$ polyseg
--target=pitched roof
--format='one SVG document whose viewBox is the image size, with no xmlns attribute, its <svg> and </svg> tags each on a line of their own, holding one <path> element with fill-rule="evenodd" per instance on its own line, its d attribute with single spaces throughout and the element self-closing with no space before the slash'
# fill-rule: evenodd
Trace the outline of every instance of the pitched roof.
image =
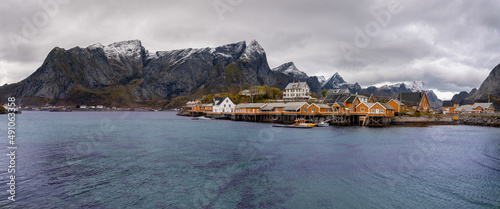
<svg viewBox="0 0 500 209">
<path fill-rule="evenodd" d="M 359 104 L 354 108 L 356 108 L 361 105 L 363 104 L 367 106 L 369 108 L 370 108 L 374 105 L 377 103 L 375 103 L 364 102 Z"/>
<path fill-rule="evenodd" d="M 264 108 L 261 109 L 264 111 L 271 111 L 275 108 L 280 107 L 285 107 L 285 103 L 271 103 L 267 104 Z"/>
<path fill-rule="evenodd" d="M 347 89 L 329 89 L 326 94 L 327 95 L 343 94 L 348 94 L 351 92 Z"/>
<path fill-rule="evenodd" d="M 285 90 L 292 89 L 298 89 L 309 88 L 309 87 L 306 82 L 298 82 L 296 83 L 290 83 L 286 86 Z"/>
<path fill-rule="evenodd" d="M 460 112 L 465 110 L 466 111 L 473 111 L 473 105 L 464 105 L 459 107 L 458 107 L 453 111 L 456 112 Z"/>
<path fill-rule="evenodd" d="M 263 103 L 241 103 L 235 106 L 236 109 L 243 108 L 261 108 L 265 106 L 267 104 Z"/>
<path fill-rule="evenodd" d="M 396 99 L 390 99 L 400 106 L 404 104 L 400 101 Z M 390 102 L 390 101 L 389 100 L 389 102 Z"/>
<path fill-rule="evenodd" d="M 380 104 L 384 107 L 386 108 L 384 109 L 395 110 L 392 106 L 387 103 L 378 103 Z"/>
<path fill-rule="evenodd" d="M 327 96 L 323 99 L 327 101 L 335 102 L 340 98 L 344 96 L 342 95 L 337 94 L 333 95 L 325 95 Z"/>
<path fill-rule="evenodd" d="M 224 98 L 229 98 L 227 97 L 214 97 L 214 105 L 219 105 L 226 99 Z"/>
<path fill-rule="evenodd" d="M 441 106 L 446 107 L 452 107 L 454 105 L 453 102 L 454 101 L 448 100 L 447 101 L 443 101 L 443 105 Z"/>
<path fill-rule="evenodd" d="M 341 97 L 338 98 L 340 99 L 337 99 L 337 102 L 345 102 L 352 96 L 348 95 L 344 95 Z"/>
<path fill-rule="evenodd" d="M 315 105 L 319 107 L 320 108 L 332 108 L 328 105 L 324 104 L 318 104 L 312 103 Z"/>
<path fill-rule="evenodd" d="M 305 102 L 287 102 L 289 103 L 285 103 L 283 107 L 284 107 L 283 111 L 295 111 L 297 110 L 305 104 L 308 104 Z"/>
<path fill-rule="evenodd" d="M 411 106 L 416 106 L 420 105 L 420 103 L 425 93 L 421 92 L 405 92 L 403 93 L 399 93 L 398 98 L 397 98 L 405 104 Z"/>
<path fill-rule="evenodd" d="M 345 107 L 345 105 L 343 103 L 337 102 L 333 104 L 336 104 L 340 107 Z"/>
<path fill-rule="evenodd" d="M 475 108 L 479 106 L 483 108 L 483 109 L 487 109 L 488 108 L 493 107 L 493 103 L 474 103 L 473 108 Z"/>
<path fill-rule="evenodd" d="M 346 101 L 347 103 L 351 103 L 355 101 L 353 100 L 355 100 L 357 96 L 350 96 Z"/>
</svg>

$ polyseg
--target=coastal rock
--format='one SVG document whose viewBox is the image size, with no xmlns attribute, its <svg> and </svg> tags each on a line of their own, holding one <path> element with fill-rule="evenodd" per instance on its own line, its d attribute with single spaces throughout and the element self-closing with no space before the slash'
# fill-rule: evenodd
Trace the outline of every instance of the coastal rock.
<svg viewBox="0 0 500 209">
<path fill-rule="evenodd" d="M 470 125 L 487 126 L 500 127 L 500 116 L 459 116 L 459 120 L 462 124 L 466 125 Z"/>
</svg>

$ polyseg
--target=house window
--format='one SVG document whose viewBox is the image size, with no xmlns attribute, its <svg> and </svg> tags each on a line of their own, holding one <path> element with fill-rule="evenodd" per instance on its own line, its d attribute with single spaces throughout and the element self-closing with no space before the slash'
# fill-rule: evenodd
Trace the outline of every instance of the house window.
<svg viewBox="0 0 500 209">
<path fill-rule="evenodd" d="M 381 111 L 379 112 L 384 113 L 384 110 L 382 109 L 379 110 Z"/>
<path fill-rule="evenodd" d="M 226 104 L 224 104 L 224 107 L 226 107 Z"/>
<path fill-rule="evenodd" d="M 374 113 L 375 113 L 375 109 L 371 109 L 371 112 Z"/>
<path fill-rule="evenodd" d="M 360 109 L 361 112 L 364 112 L 365 110 L 364 106 L 363 108 L 362 106 Z"/>
<path fill-rule="evenodd" d="M 231 107 L 231 104 L 229 104 L 229 107 Z"/>
<path fill-rule="evenodd" d="M 312 112 L 315 112 L 315 108 L 312 108 Z"/>
<path fill-rule="evenodd" d="M 307 108 L 305 108 L 304 107 L 303 112 L 307 112 Z"/>
</svg>

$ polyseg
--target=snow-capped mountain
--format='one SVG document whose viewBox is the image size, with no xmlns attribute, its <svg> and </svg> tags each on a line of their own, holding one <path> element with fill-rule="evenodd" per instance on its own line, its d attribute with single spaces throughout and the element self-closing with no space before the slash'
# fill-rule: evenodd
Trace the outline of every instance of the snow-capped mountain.
<svg viewBox="0 0 500 209">
<path fill-rule="evenodd" d="M 103 47 L 103 45 L 99 43 L 89 46 L 89 48 L 103 48 L 105 54 L 108 58 L 109 59 L 113 59 L 119 61 L 121 57 L 127 57 L 140 58 L 144 49 L 144 47 L 142 47 L 141 41 L 137 40 L 128 40 L 130 41 L 126 41 L 116 42 Z"/>
<path fill-rule="evenodd" d="M 328 89 L 341 88 L 339 87 L 343 84 L 346 84 L 347 82 L 336 72 L 335 74 L 328 79 L 322 84 L 322 88 L 327 89 Z"/>
<path fill-rule="evenodd" d="M 326 81 L 326 78 L 323 76 L 317 76 L 318 82 L 319 82 L 322 87 L 323 85 Z"/>
<path fill-rule="evenodd" d="M 387 84 L 379 87 L 379 89 L 385 89 L 383 90 L 392 89 L 399 89 L 405 87 L 403 88 L 407 88 L 407 85 L 404 83 L 396 83 L 394 84 Z"/>
<path fill-rule="evenodd" d="M 307 74 L 301 71 L 295 66 L 293 62 L 287 62 L 277 67 L 272 69 L 272 71 L 279 72 L 286 74 L 294 78 L 299 79 L 304 79 L 309 77 Z"/>
<path fill-rule="evenodd" d="M 430 90 L 426 88 L 424 82 L 422 81 L 415 81 L 410 85 L 406 85 L 409 86 L 413 93 L 414 92 L 427 92 Z"/>
<path fill-rule="evenodd" d="M 231 89 L 241 89 L 246 85 L 254 86 L 259 85 L 275 86 L 282 89 L 295 79 L 285 74 L 271 71 L 268 65 L 266 53 L 255 39 L 248 44 L 244 41 L 219 46 L 194 49 L 190 48 L 165 51 L 149 52 L 144 48 L 139 40 L 117 42 L 107 45 L 96 43 L 85 48 L 75 47 L 68 49 L 56 47 L 50 51 L 43 64 L 29 77 L 18 83 L 0 87 L 0 99 L 6 96 L 12 96 L 25 99 L 26 104 L 33 104 L 38 105 L 56 101 L 73 104 L 85 103 L 92 104 L 117 105 L 127 106 L 138 101 L 149 101 L 154 102 L 163 99 L 169 99 L 181 96 L 191 95 L 201 90 L 209 92 L 222 92 Z M 314 81 L 319 85 L 316 78 L 309 80 Z M 320 91 L 318 87 L 316 92 Z"/>
<path fill-rule="evenodd" d="M 423 81 L 415 81 L 412 83 L 403 83 L 387 84 L 379 87 L 379 89 L 394 89 L 397 91 L 398 89 L 402 89 L 405 90 L 400 92 L 407 92 L 408 90 L 411 92 L 429 92 L 429 89 L 425 87 L 425 85 Z"/>
<path fill-rule="evenodd" d="M 265 52 L 261 45 L 255 40 L 252 40 L 246 47 L 244 53 L 240 56 L 244 59 L 247 58 L 245 59 L 251 60 L 257 58 L 254 56 L 265 56 L 266 53 Z"/>
</svg>

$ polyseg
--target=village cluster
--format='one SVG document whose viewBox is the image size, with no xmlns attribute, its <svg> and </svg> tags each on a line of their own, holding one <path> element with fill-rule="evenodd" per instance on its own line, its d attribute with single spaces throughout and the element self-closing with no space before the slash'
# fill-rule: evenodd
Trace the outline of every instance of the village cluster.
<svg viewBox="0 0 500 209">
<path fill-rule="evenodd" d="M 197 116 L 204 115 L 213 118 L 229 118 L 235 120 L 260 121 L 268 121 L 283 122 L 292 121 L 300 118 L 312 121 L 328 121 L 339 124 L 386 124 L 391 122 L 394 117 L 409 112 L 435 112 L 430 106 L 426 93 L 420 92 L 414 92 L 400 93 L 397 97 L 385 102 L 375 101 L 373 95 L 352 94 L 348 89 L 329 89 L 325 96 L 311 103 L 311 95 L 309 86 L 304 82 L 288 83 L 283 94 L 283 100 L 276 100 L 263 103 L 244 103 L 236 104 L 228 97 L 215 97 L 212 103 L 203 104 L 199 101 L 189 101 L 183 109 L 191 116 Z M 443 114 L 484 113 L 489 113 L 494 112 L 494 107 L 492 103 L 458 104 L 452 104 L 452 108 L 448 106 L 448 100 L 443 106 Z"/>
</svg>

